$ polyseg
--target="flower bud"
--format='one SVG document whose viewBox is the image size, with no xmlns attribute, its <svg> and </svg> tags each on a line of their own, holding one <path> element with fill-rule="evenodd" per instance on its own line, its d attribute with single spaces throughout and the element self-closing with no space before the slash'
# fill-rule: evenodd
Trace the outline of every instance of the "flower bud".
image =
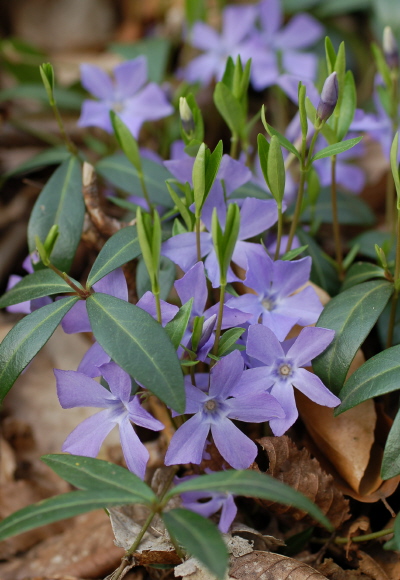
<svg viewBox="0 0 400 580">
<path fill-rule="evenodd" d="M 386 62 L 389 67 L 393 69 L 399 67 L 399 55 L 397 42 L 390 26 L 385 26 L 383 34 L 383 50 Z"/>
<path fill-rule="evenodd" d="M 182 126 L 185 133 L 189 135 L 195 130 L 195 126 L 192 112 L 189 106 L 185 97 L 180 97 L 179 104 L 179 109 Z"/>
<path fill-rule="evenodd" d="M 320 100 L 318 104 L 317 111 L 317 118 L 321 121 L 326 121 L 332 114 L 335 108 L 338 98 L 338 84 L 336 71 L 330 74 L 325 81 L 321 94 Z"/>
</svg>

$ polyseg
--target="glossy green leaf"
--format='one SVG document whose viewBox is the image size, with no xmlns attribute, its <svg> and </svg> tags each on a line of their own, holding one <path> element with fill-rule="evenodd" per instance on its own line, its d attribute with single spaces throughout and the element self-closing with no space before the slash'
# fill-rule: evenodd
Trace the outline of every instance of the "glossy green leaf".
<svg viewBox="0 0 400 580">
<path fill-rule="evenodd" d="M 165 37 L 157 36 L 152 36 L 139 41 L 127 43 L 112 43 L 109 50 L 121 55 L 125 59 L 130 60 L 142 56 L 146 57 L 148 72 L 148 79 L 158 84 L 163 83 L 171 49 L 171 41 Z"/>
<path fill-rule="evenodd" d="M 167 257 L 161 256 L 160 259 L 159 270 L 159 274 L 160 296 L 161 300 L 167 300 L 172 287 L 175 281 L 176 275 L 176 267 L 172 261 Z M 146 266 L 143 259 L 140 259 L 137 266 L 136 273 L 136 281 L 138 297 L 140 298 L 148 291 L 152 290 L 150 277 L 149 277 Z"/>
<path fill-rule="evenodd" d="M 399 551 L 400 549 L 400 514 L 397 514 L 397 515 L 394 522 L 394 534 L 393 538 L 386 542 L 382 547 L 386 550 L 395 550 Z"/>
<path fill-rule="evenodd" d="M 63 298 L 43 307 L 33 312 L 24 318 L 13 327 L 0 344 L 0 404 L 20 374 L 51 336 L 64 316 L 79 299 L 75 296 Z"/>
<path fill-rule="evenodd" d="M 227 470 L 216 473 L 204 475 L 191 479 L 179 484 L 168 492 L 167 496 L 168 498 L 187 491 L 202 491 L 226 493 L 230 493 L 237 495 L 260 498 L 280 503 L 286 505 L 294 506 L 309 513 L 313 518 L 321 523 L 328 529 L 333 529 L 329 521 L 312 501 L 299 492 L 278 480 L 263 473 L 250 470 Z"/>
<path fill-rule="evenodd" d="M 56 294 L 67 293 L 72 291 L 71 287 L 60 277 L 53 271 L 48 269 L 35 272 L 26 276 L 11 289 L 0 298 L 0 308 L 4 308 L 8 306 L 35 299 Z"/>
<path fill-rule="evenodd" d="M 398 411 L 387 438 L 382 462 L 381 473 L 382 479 L 386 480 L 399 475 L 400 473 L 400 411 Z M 400 351 L 400 347 L 398 347 Z"/>
<path fill-rule="evenodd" d="M 338 140 L 341 141 L 346 136 L 354 116 L 357 102 L 357 96 L 354 78 L 351 71 L 347 71 L 345 76 L 342 102 L 340 106 L 340 114 L 338 118 L 337 135 Z"/>
<path fill-rule="evenodd" d="M 132 496 L 129 503 L 137 503 L 150 505 L 156 500 L 156 496 L 150 487 L 137 476 L 125 468 L 110 462 L 94 458 L 67 454 L 53 454 L 42 456 L 41 460 L 63 479 L 72 485 L 82 490 L 93 491 L 102 491 L 119 493 Z"/>
<path fill-rule="evenodd" d="M 193 298 L 192 298 L 182 306 L 179 311 L 171 321 L 166 324 L 165 329 L 175 349 L 177 350 L 180 344 L 185 332 L 189 322 L 193 304 Z"/>
<path fill-rule="evenodd" d="M 312 257 L 312 265 L 311 269 L 310 280 L 322 288 L 332 296 L 334 296 L 338 291 L 340 284 L 337 271 L 334 267 L 328 260 L 328 258 L 313 238 L 303 230 L 299 229 L 296 234 L 302 244 L 307 245 L 307 248 L 304 253 Z"/>
<path fill-rule="evenodd" d="M 47 166 L 53 165 L 57 165 L 70 158 L 71 154 L 64 146 L 51 147 L 53 148 L 46 149 L 38 154 L 19 165 L 15 168 L 2 175 L 4 180 L 19 174 L 32 172 Z"/>
<path fill-rule="evenodd" d="M 197 153 L 193 166 L 192 174 L 192 178 L 194 197 L 195 204 L 196 210 L 196 215 L 200 216 L 202 207 L 205 200 L 206 186 L 206 177 L 205 179 L 206 171 L 206 147 L 205 143 L 202 143 Z"/>
<path fill-rule="evenodd" d="M 333 46 L 331 39 L 327 36 L 326 38 L 325 36 L 325 46 L 326 60 L 328 72 L 329 76 L 334 70 L 335 63 L 336 59 L 336 52 Z"/>
<path fill-rule="evenodd" d="M 296 156 L 300 160 L 302 159 L 299 152 L 289 140 L 285 136 L 280 133 L 267 123 L 265 115 L 265 108 L 263 105 L 261 112 L 261 118 L 265 129 L 270 136 L 276 136 L 278 139 L 280 144 L 285 148 Z"/>
<path fill-rule="evenodd" d="M 140 247 L 138 239 L 137 231 L 135 226 L 128 226 L 118 231 L 110 238 L 107 241 L 100 251 L 90 271 L 87 282 L 87 287 L 89 288 L 98 281 L 108 274 L 124 264 L 136 258 L 140 255 Z"/>
<path fill-rule="evenodd" d="M 65 519 L 79 514 L 106 507 L 129 504 L 132 496 L 128 493 L 121 493 L 121 491 L 108 491 L 104 490 L 98 491 L 76 491 L 45 499 L 36 504 L 24 508 L 16 512 L 4 519 L 0 522 L 0 540 L 4 539 L 47 524 Z"/>
<path fill-rule="evenodd" d="M 258 152 L 260 164 L 265 181 L 270 190 L 269 182 L 268 173 L 268 158 L 270 147 L 270 145 L 264 135 L 258 133 L 257 140 L 258 148 Z"/>
<path fill-rule="evenodd" d="M 221 140 L 220 140 L 212 153 L 210 153 L 207 157 L 205 175 L 205 195 L 208 195 L 215 180 L 217 176 L 220 165 L 222 159 L 223 151 L 223 144 Z"/>
<path fill-rule="evenodd" d="M 325 307 L 317 322 L 317 327 L 329 328 L 335 330 L 335 335 L 334 339 L 327 349 L 313 361 L 313 367 L 315 371 L 327 387 L 336 394 L 340 392 L 345 380 L 350 365 L 357 351 L 374 325 L 389 299 L 393 291 L 393 285 L 385 280 L 365 282 L 352 287 L 333 298 Z"/>
<path fill-rule="evenodd" d="M 340 392 L 341 404 L 336 411 L 337 415 L 359 404 L 364 401 L 379 395 L 394 391 L 398 389 L 397 379 L 399 375 L 400 367 L 400 346 L 394 346 L 379 353 L 367 361 L 352 374 L 346 382 Z"/>
<path fill-rule="evenodd" d="M 346 224 L 371 226 L 375 223 L 376 217 L 374 213 L 371 209 L 360 197 L 350 193 L 337 192 L 337 199 L 338 217 L 339 221 L 342 225 Z M 315 208 L 315 216 L 323 223 L 332 223 L 332 206 L 330 188 L 322 188 L 317 202 Z M 307 222 L 311 220 L 311 211 L 309 207 L 303 212 L 301 220 Z"/>
<path fill-rule="evenodd" d="M 341 291 L 347 290 L 349 288 L 356 285 L 375 278 L 385 278 L 384 270 L 380 267 L 372 263 L 366 262 L 356 262 L 347 270 L 346 276 L 341 288 Z"/>
<path fill-rule="evenodd" d="M 237 341 L 242 335 L 246 330 L 242 328 L 233 328 L 224 332 L 219 341 L 218 353 L 216 354 L 220 357 L 226 354 L 229 350 Z"/>
<path fill-rule="evenodd" d="M 375 245 L 378 245 L 383 248 L 387 257 L 388 261 L 395 259 L 395 245 L 393 236 L 389 232 L 385 232 L 377 230 L 370 230 L 372 231 L 367 231 L 357 236 L 351 240 L 350 245 L 352 246 L 356 244 L 360 245 L 359 253 L 375 261 L 377 256 L 376 255 Z"/>
<path fill-rule="evenodd" d="M 316 160 L 332 156 L 337 155 L 352 148 L 361 141 L 362 137 L 355 138 L 344 141 L 330 145 L 317 152 L 312 158 L 312 161 L 316 161 Z"/>
<path fill-rule="evenodd" d="M 32 211 L 28 227 L 28 242 L 30 253 L 36 249 L 35 238 L 36 235 L 43 243 L 53 225 L 58 225 L 60 233 L 51 256 L 51 262 L 62 271 L 68 271 L 74 258 L 76 250 L 81 238 L 85 208 L 82 193 L 82 187 L 81 166 L 79 161 L 76 157 L 70 156 L 56 170 L 41 192 Z"/>
<path fill-rule="evenodd" d="M 337 104 L 335 109 L 334 114 L 337 118 L 341 115 L 341 107 L 343 99 L 345 78 L 346 64 L 346 59 L 345 44 L 343 40 L 339 46 L 338 52 L 336 57 L 334 70 L 336 71 L 339 91 Z"/>
<path fill-rule="evenodd" d="M 116 138 L 121 148 L 130 162 L 135 168 L 139 175 L 142 174 L 142 167 L 140 154 L 138 144 L 130 130 L 120 117 L 114 111 L 110 111 L 110 115 L 112 124 Z"/>
<path fill-rule="evenodd" d="M 162 518 L 168 531 L 187 552 L 199 560 L 210 572 L 216 576 L 218 580 L 224 580 L 227 572 L 228 564 L 228 552 L 220 533 L 215 525 L 210 521 L 197 513 L 181 508 L 176 508 L 162 514 Z"/>
<path fill-rule="evenodd" d="M 165 331 L 149 314 L 138 307 L 106 294 L 96 293 L 87 298 L 87 309 L 93 332 L 96 339 L 113 360 L 134 378 L 168 405 L 179 413 L 185 412 L 185 394 L 181 369 L 174 347 Z"/>
<path fill-rule="evenodd" d="M 285 175 L 286 177 L 284 161 L 280 144 L 278 138 L 272 135 L 271 139 L 267 161 L 268 181 L 271 192 L 276 201 L 281 204 L 283 199 L 285 187 Z"/>
<path fill-rule="evenodd" d="M 103 159 L 96 164 L 96 171 L 114 186 L 131 195 L 137 195 L 142 196 L 142 189 L 140 179 L 137 170 L 132 165 L 123 153 L 118 153 Z M 165 185 L 165 180 L 174 178 L 164 166 L 143 157 L 142 164 L 145 184 L 151 200 L 155 204 L 170 208 L 174 206 Z"/>
<path fill-rule="evenodd" d="M 374 57 L 377 68 L 384 81 L 386 86 L 390 89 L 392 85 L 392 82 L 390 70 L 386 62 L 385 58 L 381 49 L 374 41 L 371 45 L 371 49 Z"/>
<path fill-rule="evenodd" d="M 223 83 L 219 82 L 216 86 L 214 93 L 214 104 L 228 126 L 232 134 L 240 134 L 245 124 L 245 117 L 243 108 L 241 104 L 233 95 L 230 89 Z"/>
</svg>

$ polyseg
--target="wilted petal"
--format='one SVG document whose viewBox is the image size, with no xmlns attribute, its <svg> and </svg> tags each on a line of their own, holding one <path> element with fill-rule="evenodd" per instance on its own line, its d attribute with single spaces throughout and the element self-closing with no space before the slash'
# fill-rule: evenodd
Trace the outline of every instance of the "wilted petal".
<svg viewBox="0 0 400 580">
<path fill-rule="evenodd" d="M 215 445 L 224 459 L 235 469 L 247 469 L 254 460 L 257 454 L 257 448 L 254 442 L 245 435 L 227 418 L 221 418 L 219 421 L 211 425 L 211 430 Z"/>
<path fill-rule="evenodd" d="M 149 453 L 146 448 L 140 440 L 129 420 L 128 417 L 124 417 L 124 418 L 119 425 L 119 429 L 121 444 L 124 456 L 128 469 L 140 478 L 144 479 L 147 464 L 149 457 Z"/>
<path fill-rule="evenodd" d="M 82 105 L 81 114 L 77 123 L 78 127 L 98 127 L 111 134 L 113 130 L 110 118 L 110 106 L 104 101 L 99 102 L 92 100 L 85 100 Z"/>
<path fill-rule="evenodd" d="M 165 459 L 165 465 L 189 463 L 200 464 L 202 460 L 203 452 L 205 443 L 210 427 L 209 423 L 204 421 L 201 413 L 197 413 L 181 426 L 174 435 L 170 443 Z"/>
<path fill-rule="evenodd" d="M 103 100 L 112 100 L 114 95 L 114 86 L 112 81 L 108 74 L 103 70 L 96 66 L 88 64 L 82 64 L 80 68 L 81 72 L 81 82 L 83 87 L 94 96 Z"/>
<path fill-rule="evenodd" d="M 77 371 L 65 371 L 54 368 L 54 372 L 57 383 L 57 393 L 60 403 L 63 408 L 85 407 L 97 407 L 104 408 L 109 406 L 115 402 L 115 399 L 111 393 L 96 381 Z"/>
<path fill-rule="evenodd" d="M 63 452 L 90 457 L 96 457 L 104 440 L 117 423 L 117 417 L 115 412 L 108 409 L 95 414 L 86 419 L 75 428 L 65 441 L 62 447 Z"/>
<path fill-rule="evenodd" d="M 140 90 L 147 80 L 147 60 L 145 56 L 140 56 L 137 58 L 121 63 L 114 68 L 114 75 L 116 83 L 115 93 L 117 100 L 124 100 L 133 96 L 136 92 Z"/>
<path fill-rule="evenodd" d="M 329 407 L 335 407 L 341 403 L 340 399 L 333 394 L 322 382 L 316 375 L 302 368 L 297 368 L 291 383 L 307 397 L 318 404 Z"/>
</svg>

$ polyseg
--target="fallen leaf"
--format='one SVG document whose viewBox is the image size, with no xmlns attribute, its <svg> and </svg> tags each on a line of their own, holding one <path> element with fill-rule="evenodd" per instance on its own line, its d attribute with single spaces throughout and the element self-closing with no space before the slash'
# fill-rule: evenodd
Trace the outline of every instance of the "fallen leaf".
<svg viewBox="0 0 400 580">
<path fill-rule="evenodd" d="M 334 527 L 337 528 L 350 517 L 349 512 L 349 503 L 336 487 L 332 476 L 324 472 L 316 459 L 311 457 L 306 449 L 299 450 L 293 442 L 286 436 L 279 437 L 265 437 L 257 441 L 265 452 L 269 461 L 269 465 L 266 473 L 299 491 L 313 501 L 329 519 Z M 256 500 L 262 505 L 275 513 L 289 515 L 298 521 L 309 517 L 305 512 L 297 508 L 276 503 L 265 500 Z M 258 464 L 253 464 L 252 468 L 260 471 Z M 262 460 L 258 461 L 262 464 Z"/>
<path fill-rule="evenodd" d="M 326 578 L 314 568 L 306 564 L 279 554 L 255 551 L 233 561 L 232 565 L 229 572 L 232 577 L 239 580 L 312 580 L 321 580 Z"/>
<path fill-rule="evenodd" d="M 374 580 L 390 580 L 390 579 L 385 572 L 381 566 L 370 555 L 360 550 L 356 553 L 359 559 L 359 567 L 360 571 L 370 576 Z"/>
<path fill-rule="evenodd" d="M 331 559 L 325 559 L 323 563 L 316 566 L 316 569 L 328 578 L 328 580 L 371 580 L 370 577 L 363 574 L 358 570 L 343 569 Z"/>
</svg>

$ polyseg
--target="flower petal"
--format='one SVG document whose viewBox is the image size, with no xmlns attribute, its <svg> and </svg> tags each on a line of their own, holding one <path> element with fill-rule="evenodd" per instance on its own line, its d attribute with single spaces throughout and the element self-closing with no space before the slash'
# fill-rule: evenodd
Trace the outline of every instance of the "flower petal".
<svg viewBox="0 0 400 580">
<path fill-rule="evenodd" d="M 280 0 L 262 0 L 259 5 L 260 20 L 263 28 L 266 32 L 269 37 L 271 37 L 278 31 L 281 26 L 283 21 L 283 17 Z"/>
<path fill-rule="evenodd" d="M 128 289 L 125 277 L 123 272 L 121 268 L 116 269 L 105 276 L 93 285 L 94 290 L 97 292 L 108 294 L 122 300 L 128 301 Z"/>
<path fill-rule="evenodd" d="M 327 347 L 332 341 L 335 335 L 335 331 L 334 330 L 317 327 L 308 327 L 302 329 L 299 335 L 296 339 L 294 343 L 287 352 L 287 357 L 293 359 L 297 367 L 302 367 L 312 360 L 327 348 Z"/>
<path fill-rule="evenodd" d="M 246 351 L 248 355 L 262 362 L 268 366 L 272 366 L 275 360 L 285 356 L 283 349 L 278 339 L 272 330 L 265 326 L 258 324 L 254 324 L 249 327 L 248 332 Z"/>
<path fill-rule="evenodd" d="M 228 406 L 229 410 L 228 418 L 241 421 L 259 423 L 268 421 L 274 418 L 284 418 L 285 414 L 279 402 L 271 395 L 265 392 L 259 392 L 261 393 L 248 395 L 247 394 L 234 398 L 230 398 L 224 402 Z"/>
<path fill-rule="evenodd" d="M 151 291 L 147 291 L 139 300 L 136 305 L 137 306 L 152 316 L 153 318 L 157 320 L 157 313 L 156 302 L 155 297 Z M 179 310 L 179 308 L 160 299 L 162 327 L 164 326 L 171 320 L 172 320 Z"/>
<path fill-rule="evenodd" d="M 111 393 L 96 381 L 77 371 L 65 371 L 54 368 L 54 372 L 57 383 L 57 393 L 60 403 L 63 408 L 85 407 L 97 407 L 104 408 L 114 404 L 115 398 Z"/>
<path fill-rule="evenodd" d="M 146 57 L 142 55 L 137 58 L 121 63 L 114 68 L 114 75 L 116 83 L 115 95 L 117 100 L 124 100 L 132 96 L 140 90 L 147 80 L 147 61 Z"/>
<path fill-rule="evenodd" d="M 149 458 L 149 453 L 146 448 L 140 440 L 129 420 L 128 417 L 124 417 L 124 418 L 119 425 L 119 430 L 122 449 L 127 466 L 129 470 L 142 479 L 145 477 L 146 466 Z"/>
<path fill-rule="evenodd" d="M 322 382 L 316 375 L 302 368 L 297 368 L 292 381 L 293 385 L 311 400 L 321 405 L 329 407 L 334 407 L 340 404 L 340 399 L 333 394 Z"/>
<path fill-rule="evenodd" d="M 81 114 L 77 123 L 78 127 L 98 127 L 111 134 L 113 130 L 110 118 L 110 107 L 108 103 L 103 101 L 99 102 L 92 100 L 85 100 L 82 105 Z"/>
<path fill-rule="evenodd" d="M 213 366 L 210 372 L 210 388 L 209 393 L 210 397 L 217 397 L 221 399 L 225 399 L 230 395 L 232 390 L 240 380 L 244 369 L 244 364 L 243 359 L 239 351 L 235 350 L 223 358 Z"/>
<path fill-rule="evenodd" d="M 112 361 L 101 366 L 99 370 L 101 374 L 107 382 L 114 397 L 122 402 L 127 403 L 131 397 L 132 383 L 130 375 L 114 362 Z"/>
<path fill-rule="evenodd" d="M 222 509 L 219 523 L 218 528 L 223 533 L 228 533 L 230 527 L 237 513 L 237 507 L 231 494 L 228 494 L 225 500 L 222 505 Z"/>
<path fill-rule="evenodd" d="M 221 42 L 220 36 L 216 30 L 210 26 L 202 22 L 196 22 L 193 26 L 188 39 L 190 44 L 195 47 L 201 50 L 208 51 L 206 52 L 216 49 L 220 46 Z"/>
<path fill-rule="evenodd" d="M 219 421 L 211 425 L 211 430 L 215 445 L 224 459 L 235 469 L 247 469 L 254 460 L 257 454 L 257 448 L 254 442 L 245 435 L 227 418 L 221 418 Z"/>
<path fill-rule="evenodd" d="M 197 262 L 196 233 L 192 232 L 179 234 L 169 239 L 162 244 L 161 254 L 171 259 L 175 263 L 180 266 L 183 271 L 186 272 Z M 212 247 L 211 234 L 204 232 L 200 232 L 201 250 L 202 257 L 209 253 Z"/>
<path fill-rule="evenodd" d="M 302 13 L 294 16 L 284 28 L 276 35 L 274 44 L 276 48 L 280 48 L 284 51 L 291 49 L 299 49 L 308 48 L 321 38 L 324 33 L 324 27 L 314 18 L 308 14 Z"/>
<path fill-rule="evenodd" d="M 292 386 L 286 382 L 282 384 L 278 382 L 272 388 L 270 392 L 278 401 L 282 407 L 285 413 L 285 417 L 283 418 L 271 419 L 269 423 L 272 430 L 275 436 L 281 436 L 294 424 L 298 416 L 298 413 L 294 395 L 294 391 Z"/>
<path fill-rule="evenodd" d="M 83 87 L 90 93 L 97 98 L 104 100 L 112 100 L 114 96 L 114 85 L 109 75 L 102 69 L 94 65 L 86 64 L 82 64 L 80 68 L 81 74 L 81 82 Z"/>
<path fill-rule="evenodd" d="M 197 413 L 181 426 L 176 432 L 172 438 L 165 459 L 165 465 L 169 465 L 189 463 L 200 464 L 202 460 L 205 443 L 210 427 L 209 423 L 204 421 L 201 413 Z"/>
<path fill-rule="evenodd" d="M 184 304 L 193 297 L 192 317 L 195 316 L 202 316 L 204 311 L 208 296 L 207 286 L 203 262 L 197 262 L 183 277 L 175 282 L 175 288 L 182 303 Z"/>
<path fill-rule="evenodd" d="M 91 327 L 88 316 L 86 308 L 86 302 L 82 300 L 73 305 L 73 307 L 67 313 L 63 318 L 61 324 L 64 331 L 69 334 L 73 333 L 82 332 L 91 332 Z"/>
<path fill-rule="evenodd" d="M 88 349 L 78 367 L 77 371 L 86 375 L 92 378 L 100 376 L 100 372 L 99 367 L 104 364 L 110 362 L 110 357 L 104 350 L 97 341 Z"/>
<path fill-rule="evenodd" d="M 277 222 L 278 216 L 277 204 L 275 200 L 262 200 L 254 198 L 246 198 L 241 206 L 240 215 L 240 223 L 239 240 L 244 240 L 255 236 L 265 231 Z"/>
<path fill-rule="evenodd" d="M 63 452 L 90 457 L 96 457 L 104 440 L 118 422 L 114 412 L 108 409 L 95 414 L 86 419 L 76 427 L 66 439 L 62 447 Z"/>
</svg>

